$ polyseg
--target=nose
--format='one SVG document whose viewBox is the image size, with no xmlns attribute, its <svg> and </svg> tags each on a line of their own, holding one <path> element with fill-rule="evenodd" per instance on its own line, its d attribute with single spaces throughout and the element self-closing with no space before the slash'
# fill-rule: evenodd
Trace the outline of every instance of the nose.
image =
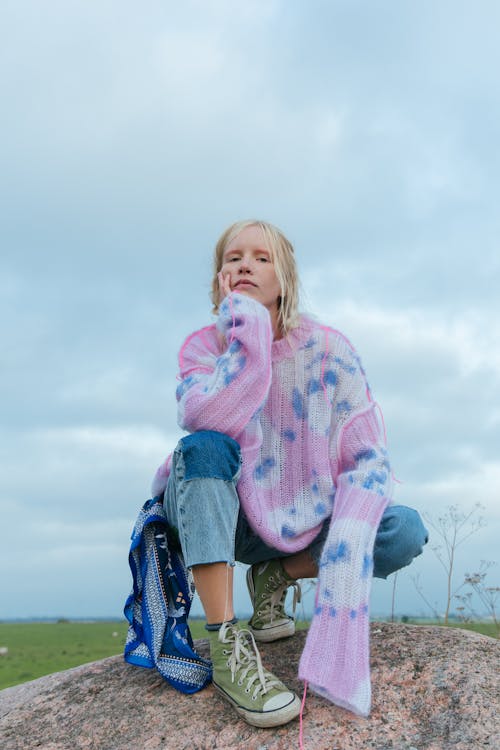
<svg viewBox="0 0 500 750">
<path fill-rule="evenodd" d="M 244 257 L 242 257 L 239 266 L 238 273 L 240 274 L 244 274 L 249 273 L 252 271 L 251 264 L 248 258 Z"/>
</svg>

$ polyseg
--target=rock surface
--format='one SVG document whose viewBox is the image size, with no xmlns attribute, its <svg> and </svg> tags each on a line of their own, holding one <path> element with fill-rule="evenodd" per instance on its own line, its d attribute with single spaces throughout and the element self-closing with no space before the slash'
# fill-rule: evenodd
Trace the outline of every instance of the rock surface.
<svg viewBox="0 0 500 750">
<path fill-rule="evenodd" d="M 367 719 L 357 717 L 312 694 L 308 694 L 304 718 L 303 741 L 305 750 L 478 750 L 496 750 L 500 749 L 499 710 L 500 643 L 494 639 L 457 629 L 376 623 L 371 626 L 371 653 L 373 696 L 371 717 Z M 156 672 L 127 665 L 117 656 L 52 675 L 0 692 L 0 750 L 67 750 L 71 748 L 95 750 L 288 750 L 299 747 L 299 720 L 274 730 L 256 729 L 245 724 L 211 687 L 192 696 L 182 695 L 166 685 Z M 302 687 L 295 675 L 305 633 L 300 632 L 293 638 L 260 647 L 264 663 L 301 695 Z M 199 653 L 208 655 L 207 641 L 197 641 Z"/>
</svg>

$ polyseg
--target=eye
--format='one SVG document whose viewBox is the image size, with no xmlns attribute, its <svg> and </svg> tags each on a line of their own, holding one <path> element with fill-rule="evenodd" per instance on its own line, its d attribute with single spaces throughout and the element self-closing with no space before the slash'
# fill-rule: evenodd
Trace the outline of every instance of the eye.
<svg viewBox="0 0 500 750">
<path fill-rule="evenodd" d="M 258 258 L 259 261 L 265 263 L 269 263 L 270 261 L 270 259 L 265 256 L 262 256 Z"/>
</svg>

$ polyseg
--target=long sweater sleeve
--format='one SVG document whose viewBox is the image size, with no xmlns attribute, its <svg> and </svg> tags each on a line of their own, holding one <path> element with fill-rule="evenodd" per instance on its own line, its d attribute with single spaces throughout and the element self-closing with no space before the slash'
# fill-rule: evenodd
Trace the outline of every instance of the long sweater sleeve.
<svg viewBox="0 0 500 750">
<path fill-rule="evenodd" d="M 378 525 L 391 493 L 391 474 L 385 447 L 385 438 L 361 366 L 346 380 L 349 390 L 348 396 L 340 389 L 337 403 L 355 403 L 357 407 L 335 433 L 334 444 L 334 461 L 337 477 L 335 497 L 329 532 L 321 558 L 315 611 L 300 664 L 299 675 L 310 683 L 312 689 L 341 706 L 361 715 L 368 715 L 371 701 L 371 689 L 369 673 L 369 602 L 373 565 L 373 546 Z M 324 650 L 324 642 L 329 644 L 328 650 Z"/>
<path fill-rule="evenodd" d="M 271 381 L 271 356 L 272 330 L 269 313 L 263 305 L 243 294 L 231 293 L 220 305 L 217 324 L 194 332 L 186 339 L 179 353 L 179 383 L 176 393 L 178 404 L 178 425 L 189 432 L 203 430 L 214 430 L 224 433 L 237 440 L 250 422 L 258 413 L 267 397 Z M 152 483 L 151 491 L 153 497 L 160 496 L 166 488 L 171 466 L 171 457 L 169 455 L 157 470 Z M 254 420 L 254 442 L 258 443 L 260 425 Z"/>
<path fill-rule="evenodd" d="M 217 347 L 216 337 L 207 338 L 207 331 L 200 331 L 188 338 L 181 350 L 179 360 L 181 381 L 177 389 L 178 411 L 178 422 L 181 427 L 191 432 L 207 429 L 220 431 L 236 439 L 266 399 L 271 381 L 271 354 L 272 332 L 269 314 L 266 308 L 258 302 L 242 294 L 232 293 L 221 303 L 217 324 L 220 341 L 224 343 L 222 350 Z"/>
</svg>

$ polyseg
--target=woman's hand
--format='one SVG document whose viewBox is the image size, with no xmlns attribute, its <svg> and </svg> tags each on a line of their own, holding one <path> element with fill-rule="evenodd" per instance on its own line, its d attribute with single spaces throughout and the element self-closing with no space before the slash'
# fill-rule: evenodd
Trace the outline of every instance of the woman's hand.
<svg viewBox="0 0 500 750">
<path fill-rule="evenodd" d="M 231 293 L 230 280 L 230 274 L 224 275 L 222 271 L 218 272 L 219 290 L 219 305 L 223 300 L 223 299 Z"/>
</svg>

